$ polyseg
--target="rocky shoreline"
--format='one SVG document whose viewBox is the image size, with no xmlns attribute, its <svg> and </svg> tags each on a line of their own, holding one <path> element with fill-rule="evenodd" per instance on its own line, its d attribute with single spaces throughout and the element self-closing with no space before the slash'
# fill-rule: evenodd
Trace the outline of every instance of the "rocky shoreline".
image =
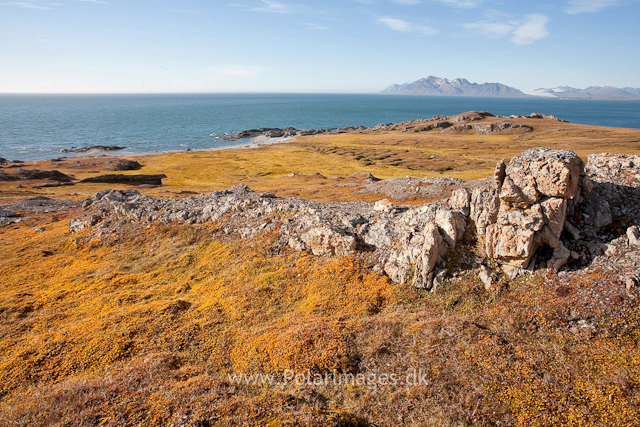
<svg viewBox="0 0 640 427">
<path fill-rule="evenodd" d="M 407 121 L 399 123 L 382 123 L 369 128 L 364 126 L 351 126 L 340 128 L 316 129 L 309 129 L 299 130 L 292 127 L 280 128 L 263 128 L 246 130 L 238 133 L 234 136 L 224 136 L 224 140 L 233 140 L 258 137 L 277 138 L 290 138 L 298 136 L 318 135 L 332 133 L 336 134 L 349 132 L 366 131 L 395 130 L 419 132 L 439 129 L 443 132 L 460 131 L 473 131 L 478 135 L 486 135 L 510 129 L 516 129 L 531 133 L 532 127 L 514 123 L 509 119 L 545 119 L 566 122 L 556 116 L 534 113 L 527 115 L 512 115 L 508 117 L 495 116 L 485 111 L 471 111 L 451 116 L 438 115 L 428 119 L 420 119 Z M 465 123 L 494 117 L 504 119 L 499 122 L 487 125 L 459 125 Z"/>
</svg>

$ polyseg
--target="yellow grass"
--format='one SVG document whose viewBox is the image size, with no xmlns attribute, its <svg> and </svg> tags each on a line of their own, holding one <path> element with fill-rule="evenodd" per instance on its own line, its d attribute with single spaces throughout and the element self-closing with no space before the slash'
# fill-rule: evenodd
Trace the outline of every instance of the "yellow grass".
<svg viewBox="0 0 640 427">
<path fill-rule="evenodd" d="M 600 309 L 597 297 L 583 306 L 557 292 L 553 275 L 511 281 L 501 277 L 494 290 L 486 291 L 476 276 L 466 276 L 431 293 L 393 284 L 385 277 L 376 275 L 361 257 L 319 258 L 279 247 L 275 234 L 249 240 L 235 240 L 220 231 L 224 224 L 154 226 L 142 229 L 134 224 L 125 225 L 116 235 L 76 245 L 66 226 L 75 213 L 34 215 L 20 224 L 0 228 L 0 425 L 108 425 L 145 425 L 366 426 L 445 426 L 490 425 L 547 426 L 640 425 L 640 306 L 623 291 L 615 297 L 620 309 L 603 317 L 593 333 L 577 333 L 569 328 L 572 310 Z M 381 178 L 397 176 L 440 176 L 438 169 L 452 168 L 443 173 L 464 178 L 489 177 L 497 160 L 510 157 L 533 145 L 575 149 L 581 156 L 600 151 L 638 153 L 640 132 L 531 120 L 533 134 L 481 136 L 430 132 L 412 134 L 393 132 L 314 136 L 258 149 L 183 153 L 136 157 L 145 167 L 128 173 L 166 173 L 166 187 L 139 190 L 156 196 L 179 197 L 178 191 L 209 192 L 243 182 L 256 190 L 320 200 L 355 200 L 363 197 L 321 178 L 287 177 L 288 173 L 337 175 L 368 171 Z M 232 384 L 227 374 L 272 374 L 282 380 L 284 370 L 310 374 L 405 375 L 420 370 L 427 384 L 379 385 L 361 384 Z M 0 183 L 2 203 L 35 195 L 81 199 L 103 188 L 131 188 L 126 186 L 87 184 L 50 189 L 16 188 L 17 182 Z M 99 159 L 87 159 L 82 167 L 44 162 L 24 166 L 28 168 L 57 169 L 80 178 L 106 173 Z M 615 283 L 615 279 L 598 271 L 564 285 L 587 293 L 602 283 Z"/>
</svg>

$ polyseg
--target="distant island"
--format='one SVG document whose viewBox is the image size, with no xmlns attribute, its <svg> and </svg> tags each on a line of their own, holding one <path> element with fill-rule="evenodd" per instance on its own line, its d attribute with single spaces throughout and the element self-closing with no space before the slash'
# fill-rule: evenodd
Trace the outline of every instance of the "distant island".
<svg viewBox="0 0 640 427">
<path fill-rule="evenodd" d="M 564 99 L 605 100 L 619 100 L 640 99 L 640 88 L 633 88 L 627 87 L 623 88 L 592 86 L 585 89 L 578 89 L 567 86 L 558 87 L 553 89 L 546 89 L 542 88 L 527 92 L 499 83 L 472 83 L 462 77 L 453 80 L 432 76 L 410 83 L 406 83 L 401 85 L 393 84 L 379 93 L 385 94 L 408 95 L 439 96 L 499 97 L 538 97 Z"/>
</svg>

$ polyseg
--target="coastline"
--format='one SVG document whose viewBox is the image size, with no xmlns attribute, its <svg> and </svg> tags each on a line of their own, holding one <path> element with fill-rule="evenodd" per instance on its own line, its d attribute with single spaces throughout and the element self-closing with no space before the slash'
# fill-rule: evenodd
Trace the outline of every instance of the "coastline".
<svg viewBox="0 0 640 427">
<path fill-rule="evenodd" d="M 80 158 L 84 159 L 106 157 L 129 157 L 148 156 L 179 153 L 198 152 L 207 152 L 222 151 L 240 149 L 253 149 L 280 143 L 288 142 L 297 137 L 289 137 L 273 138 L 262 135 L 251 138 L 251 141 L 226 146 L 201 149 L 169 150 L 161 151 L 137 152 L 108 151 L 106 150 L 92 150 L 73 156 L 61 156 L 60 159 L 76 159 Z M 243 141 L 241 139 L 237 141 Z"/>
</svg>

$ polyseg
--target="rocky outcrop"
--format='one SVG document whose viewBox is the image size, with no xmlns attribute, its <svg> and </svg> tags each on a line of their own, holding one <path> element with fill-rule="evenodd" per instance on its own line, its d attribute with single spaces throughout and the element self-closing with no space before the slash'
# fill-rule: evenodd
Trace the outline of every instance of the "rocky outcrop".
<svg viewBox="0 0 640 427">
<path fill-rule="evenodd" d="M 468 112 L 459 114 L 451 117 L 451 122 L 457 123 L 482 120 L 487 117 L 494 117 L 494 115 L 488 112 L 484 111 L 470 111 Z"/>
<path fill-rule="evenodd" d="M 143 175 L 139 174 L 133 175 L 110 174 L 106 175 L 102 175 L 94 177 L 86 178 L 80 181 L 80 183 L 113 183 L 133 185 L 147 185 L 162 186 L 162 179 L 168 178 L 164 174 L 150 175 Z"/>
<path fill-rule="evenodd" d="M 60 182 L 71 182 L 74 178 L 56 170 L 47 170 L 25 169 L 19 169 L 17 173 L 13 174 L 8 174 L 0 170 L 0 181 L 36 180 L 50 180 Z"/>
<path fill-rule="evenodd" d="M 143 166 L 138 162 L 133 160 L 121 159 L 122 160 L 117 160 L 110 168 L 111 170 L 116 171 L 122 171 L 137 170 L 141 168 Z"/>
<path fill-rule="evenodd" d="M 95 145 L 97 146 L 81 147 L 74 147 L 67 149 L 63 149 L 59 152 L 66 153 L 85 153 L 91 151 L 114 151 L 123 150 L 128 147 L 115 146 L 111 146 Z"/>
<path fill-rule="evenodd" d="M 476 125 L 472 127 L 475 131 L 476 135 L 488 135 L 493 133 L 502 132 L 506 130 L 523 133 L 532 132 L 533 128 L 527 125 L 520 124 L 516 124 L 512 122 L 508 121 L 503 121 L 484 125 Z"/>
<path fill-rule="evenodd" d="M 640 189 L 624 184 L 626 177 L 640 173 L 640 166 L 634 158 L 599 155 L 587 168 L 588 176 L 583 162 L 573 151 L 534 148 L 511 160 L 508 165 L 503 161 L 497 164 L 493 178 L 474 188 L 456 188 L 450 198 L 419 206 L 398 206 L 387 200 L 370 203 L 316 203 L 303 200 L 278 198 L 269 193 L 255 193 L 243 184 L 222 192 L 180 199 L 157 199 L 142 195 L 136 191 L 102 191 L 83 203 L 84 213 L 69 223 L 70 230 L 77 232 L 90 228 L 87 238 L 116 233 L 128 224 L 170 223 L 175 221 L 189 223 L 214 221 L 224 235 L 246 238 L 262 232 L 276 232 L 281 238 L 278 244 L 298 250 L 307 250 L 318 256 L 344 256 L 358 251 L 377 272 L 386 274 L 396 283 L 411 281 L 417 288 L 434 289 L 457 269 L 476 269 L 480 282 L 489 289 L 498 268 L 511 277 L 541 268 L 559 269 L 586 266 L 604 251 L 615 253 L 621 247 L 635 248 L 639 239 Z M 621 184 L 604 180 L 618 170 Z M 633 256 L 626 264 L 635 265 Z M 619 242 L 609 248 L 610 241 Z"/>
<path fill-rule="evenodd" d="M 512 159 L 502 175 L 500 166 L 496 175 L 497 201 L 500 205 L 495 220 L 488 224 L 482 223 L 484 230 L 485 250 L 488 257 L 495 259 L 498 263 L 509 266 L 512 274 L 516 269 L 535 268 L 531 261 L 536 251 L 545 245 L 553 249 L 553 257 L 547 261 L 546 266 L 557 270 L 567 262 L 570 254 L 560 239 L 566 219 L 568 203 L 580 197 L 583 189 L 589 187 L 580 183 L 589 179 L 584 174 L 584 163 L 576 154 L 569 150 L 555 150 L 536 148 L 527 151 L 520 156 Z M 478 227 L 478 233 L 482 236 L 482 227 Z"/>
</svg>

